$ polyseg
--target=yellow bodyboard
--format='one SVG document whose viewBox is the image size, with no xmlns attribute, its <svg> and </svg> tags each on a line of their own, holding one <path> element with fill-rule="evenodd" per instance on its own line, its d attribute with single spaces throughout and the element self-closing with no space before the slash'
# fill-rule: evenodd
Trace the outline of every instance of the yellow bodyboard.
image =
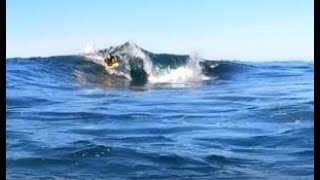
<svg viewBox="0 0 320 180">
<path fill-rule="evenodd" d="M 117 62 L 114 63 L 110 66 L 108 66 L 109 68 L 114 69 L 118 67 L 119 67 L 119 63 Z"/>
</svg>

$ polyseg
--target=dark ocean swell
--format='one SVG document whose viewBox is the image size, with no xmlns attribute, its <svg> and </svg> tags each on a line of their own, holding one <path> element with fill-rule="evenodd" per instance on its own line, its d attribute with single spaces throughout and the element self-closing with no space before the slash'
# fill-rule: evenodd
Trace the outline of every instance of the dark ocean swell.
<svg viewBox="0 0 320 180">
<path fill-rule="evenodd" d="M 102 84 L 108 87 L 115 87 L 131 85 L 138 85 L 155 84 L 149 82 L 148 79 L 151 76 L 160 79 L 165 76 L 172 76 L 166 80 L 157 82 L 156 83 L 162 84 L 196 82 L 218 77 L 221 78 L 228 78 L 230 75 L 252 70 L 255 67 L 251 65 L 241 64 L 236 62 L 222 61 L 212 61 L 204 60 L 196 62 L 195 66 L 199 66 L 199 70 L 194 67 L 186 67 L 187 65 L 192 59 L 188 56 L 153 54 L 147 59 L 152 61 L 152 72 L 148 74 L 141 64 L 141 67 L 138 59 L 129 59 L 130 63 L 129 70 L 122 69 L 116 70 L 128 75 L 129 79 L 117 73 L 112 74 L 107 71 L 104 66 L 89 59 L 83 56 L 56 56 L 44 58 L 18 58 L 6 59 L 12 63 L 18 63 L 18 64 L 30 66 L 31 69 L 20 70 L 18 69 L 8 71 L 24 78 L 29 78 L 31 82 L 33 77 L 37 77 L 41 74 L 45 74 L 55 79 L 61 79 L 61 81 L 67 81 L 75 78 L 79 80 L 79 83 L 92 85 L 93 84 L 100 85 Z M 185 76 L 185 73 L 190 73 L 189 78 L 184 78 L 180 81 L 174 76 Z M 185 69 L 178 73 L 170 73 L 182 67 Z M 158 72 L 158 76 L 155 75 L 157 74 L 155 68 Z"/>
</svg>

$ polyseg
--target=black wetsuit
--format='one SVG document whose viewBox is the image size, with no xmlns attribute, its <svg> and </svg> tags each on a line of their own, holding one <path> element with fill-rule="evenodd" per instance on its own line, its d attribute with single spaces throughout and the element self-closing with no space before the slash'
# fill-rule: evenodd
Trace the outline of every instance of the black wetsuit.
<svg viewBox="0 0 320 180">
<path fill-rule="evenodd" d="M 113 56 L 110 56 L 110 58 L 108 58 L 104 61 L 106 62 L 108 66 L 112 66 L 112 65 L 116 60 L 117 59 Z"/>
</svg>

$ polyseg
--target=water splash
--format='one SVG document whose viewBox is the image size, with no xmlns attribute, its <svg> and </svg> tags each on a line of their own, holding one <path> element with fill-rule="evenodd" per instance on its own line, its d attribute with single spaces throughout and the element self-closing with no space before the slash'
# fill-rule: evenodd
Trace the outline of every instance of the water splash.
<svg viewBox="0 0 320 180">
<path fill-rule="evenodd" d="M 91 41 L 87 43 L 84 48 L 83 52 L 86 54 L 94 53 L 95 51 L 95 45 L 94 41 Z"/>
<path fill-rule="evenodd" d="M 201 59 L 197 56 L 193 55 L 191 55 L 185 65 L 180 67 L 176 69 L 167 68 L 167 69 L 160 70 L 160 72 L 151 74 L 149 77 L 149 82 L 154 83 L 177 83 L 194 82 L 198 82 L 200 81 L 210 79 L 202 73 L 202 69 L 199 64 L 199 63 Z"/>
<path fill-rule="evenodd" d="M 175 63 L 170 61 L 167 65 L 163 62 L 159 62 L 154 65 L 154 57 L 158 55 L 151 53 L 143 49 L 138 46 L 133 42 L 127 42 L 123 44 L 118 46 L 112 46 L 109 48 L 103 50 L 97 51 L 94 53 L 84 55 L 91 59 L 95 62 L 105 67 L 106 70 L 109 74 L 119 76 L 125 77 L 129 80 L 135 79 L 135 77 L 132 77 L 132 72 L 134 71 L 135 76 L 144 76 L 148 83 L 177 83 L 196 82 L 200 82 L 209 79 L 209 77 L 203 74 L 202 69 L 199 62 L 203 61 L 198 54 L 193 54 L 189 56 L 185 56 L 185 62 L 177 66 L 171 66 L 170 64 Z M 110 53 L 114 55 L 119 57 L 120 63 L 120 67 L 117 69 L 111 69 L 107 66 L 105 64 L 103 60 L 105 54 Z M 158 65 L 162 63 L 161 67 Z"/>
</svg>

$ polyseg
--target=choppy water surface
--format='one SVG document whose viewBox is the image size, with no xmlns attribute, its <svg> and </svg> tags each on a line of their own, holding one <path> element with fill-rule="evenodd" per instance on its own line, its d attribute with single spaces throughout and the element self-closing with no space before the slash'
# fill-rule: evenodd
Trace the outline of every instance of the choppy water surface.
<svg viewBox="0 0 320 180">
<path fill-rule="evenodd" d="M 214 69 L 213 75 L 200 81 L 173 80 L 164 75 L 156 77 L 170 82 L 148 83 L 141 85 L 127 84 L 123 83 L 116 86 L 109 86 L 116 83 L 114 78 L 108 75 L 103 67 L 92 62 L 84 61 L 78 57 L 62 57 L 22 59 L 7 59 L 6 64 L 6 118 L 6 171 L 7 179 L 163 179 L 314 179 L 314 64 L 309 62 L 281 62 L 276 63 L 222 62 Z"/>
</svg>

